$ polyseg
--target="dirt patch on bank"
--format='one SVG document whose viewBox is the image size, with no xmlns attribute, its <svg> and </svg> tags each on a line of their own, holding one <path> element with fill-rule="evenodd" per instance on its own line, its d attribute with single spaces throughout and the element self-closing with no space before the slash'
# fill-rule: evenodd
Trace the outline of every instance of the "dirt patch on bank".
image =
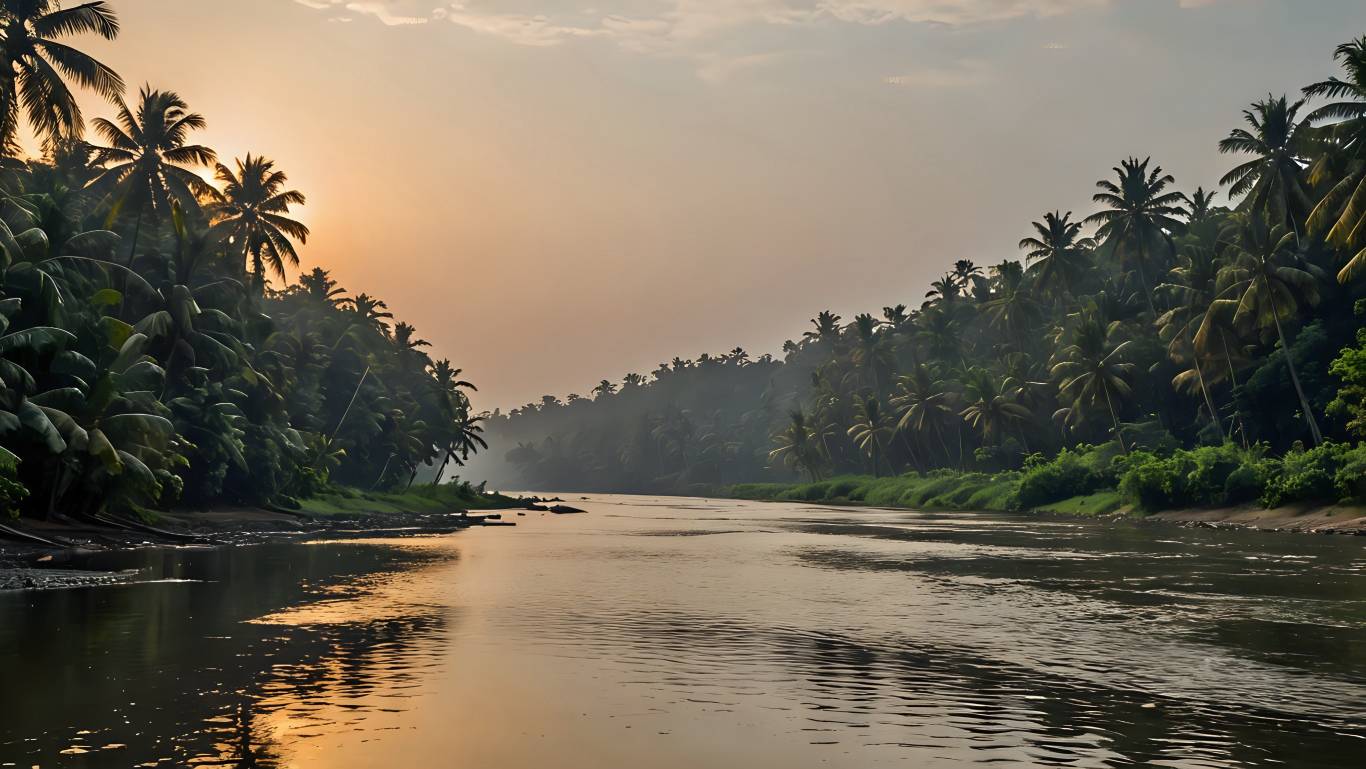
<svg viewBox="0 0 1366 769">
<path fill-rule="evenodd" d="M 1165 511 L 1147 516 L 1144 520 L 1215 526 L 1234 526 L 1272 531 L 1366 535 L 1366 507 L 1349 505 L 1317 506 L 1306 505 L 1268 509 L 1252 506 L 1211 509 L 1194 509 Z"/>
</svg>

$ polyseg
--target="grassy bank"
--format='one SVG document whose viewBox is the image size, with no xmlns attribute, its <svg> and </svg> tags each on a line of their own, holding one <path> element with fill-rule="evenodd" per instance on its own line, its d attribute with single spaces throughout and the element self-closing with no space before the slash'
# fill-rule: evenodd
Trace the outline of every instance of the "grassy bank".
<svg viewBox="0 0 1366 769">
<path fill-rule="evenodd" d="M 1312 449 L 1296 449 L 1278 457 L 1267 456 L 1263 447 L 1208 446 L 1159 454 L 1143 451 L 1124 452 L 1114 443 L 1065 449 L 1053 458 L 1030 457 L 1023 470 L 993 474 L 946 471 L 890 477 L 846 476 L 809 483 L 735 485 L 723 491 L 723 495 L 743 499 L 880 506 L 923 510 L 1030 511 L 1092 516 L 1120 514 L 1152 516 L 1159 520 L 1238 525 L 1275 529 L 1354 532 L 1366 530 L 1366 447 L 1329 443 Z"/>
<path fill-rule="evenodd" d="M 519 506 L 516 499 L 499 494 L 482 492 L 466 484 L 444 484 L 440 486 L 416 486 L 404 492 L 365 491 L 345 486 L 336 486 L 305 500 L 301 500 L 297 512 L 320 517 L 355 517 L 379 514 L 428 514 L 467 510 L 506 508 Z"/>
<path fill-rule="evenodd" d="M 809 483 L 776 484 L 741 484 L 729 487 L 726 495 L 739 499 L 796 501 L 827 504 L 862 504 L 876 506 L 912 508 L 922 510 L 970 510 L 1000 511 L 1009 509 L 1019 484 L 1019 473 L 996 474 L 941 472 L 924 476 L 910 475 L 876 478 L 869 476 L 845 476 Z"/>
</svg>

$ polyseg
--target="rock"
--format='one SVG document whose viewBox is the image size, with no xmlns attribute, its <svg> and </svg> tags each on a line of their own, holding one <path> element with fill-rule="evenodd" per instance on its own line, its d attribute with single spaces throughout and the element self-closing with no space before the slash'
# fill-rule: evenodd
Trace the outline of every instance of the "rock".
<svg viewBox="0 0 1366 769">
<path fill-rule="evenodd" d="M 561 504 L 557 504 L 550 507 L 548 511 L 558 514 L 566 514 L 585 513 L 586 511 L 581 509 Z"/>
</svg>

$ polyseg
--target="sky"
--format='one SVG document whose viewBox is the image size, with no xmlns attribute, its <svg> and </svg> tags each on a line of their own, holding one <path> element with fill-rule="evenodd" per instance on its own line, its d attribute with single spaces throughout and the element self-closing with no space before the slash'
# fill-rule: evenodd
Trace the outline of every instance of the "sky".
<svg viewBox="0 0 1366 769">
<path fill-rule="evenodd" d="M 1354 0 L 389 0 L 113 0 L 124 30 L 114 43 L 82 38 L 81 46 L 118 70 L 130 84 L 176 90 L 210 122 L 200 138 L 227 159 L 252 151 L 273 158 L 309 200 L 299 215 L 315 233 L 301 252 L 304 270 L 323 265 L 349 290 L 377 295 L 479 386 L 476 408 L 514 407 L 547 394 L 587 393 L 598 380 L 649 371 L 662 361 L 742 346 L 752 354 L 775 353 L 823 308 L 846 317 L 898 303 L 918 307 L 929 282 L 960 257 L 988 265 L 1020 254 L 1014 245 L 1047 210 L 1090 213 L 1093 184 L 1127 155 L 1152 156 L 1187 190 L 1212 186 L 1235 161 L 1214 149 L 1254 98 L 1290 92 L 1333 73 L 1332 47 L 1366 31 L 1366 3 Z M 89 100 L 88 115 L 112 114 L 112 108 Z"/>
</svg>

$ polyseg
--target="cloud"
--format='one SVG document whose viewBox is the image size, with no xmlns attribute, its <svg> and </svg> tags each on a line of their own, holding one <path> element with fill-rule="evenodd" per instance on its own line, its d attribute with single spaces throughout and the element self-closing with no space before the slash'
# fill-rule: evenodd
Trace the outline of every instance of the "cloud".
<svg viewBox="0 0 1366 769">
<path fill-rule="evenodd" d="M 367 0 L 363 1 L 345 0 L 294 0 L 299 4 L 312 9 L 330 11 L 335 13 L 348 12 L 372 17 L 388 26 L 396 26 L 424 24 L 431 20 L 429 11 L 420 10 L 422 6 L 408 0 Z M 333 15 L 328 20 L 349 21 L 350 17 L 343 15 Z"/>
<path fill-rule="evenodd" d="M 1026 17 L 1047 17 L 1110 4 L 1111 0 L 607 0 L 599 8 L 572 10 L 550 0 L 464 0 L 442 3 L 438 0 L 294 0 L 298 3 L 318 10 L 348 10 L 373 16 L 386 24 L 399 25 L 442 19 L 483 33 L 499 36 L 517 44 L 540 45 L 582 37 L 607 37 L 629 44 L 652 39 L 697 40 L 749 25 L 783 26 L 839 23 L 865 25 L 880 25 L 898 22 L 967 25 Z M 1196 4 L 1213 0 L 1182 0 L 1183 4 Z"/>
<path fill-rule="evenodd" d="M 1114 0 L 604 0 L 594 8 L 548 0 L 294 0 L 304 6 L 328 12 L 370 16 L 389 26 L 441 21 L 516 45 L 545 48 L 590 39 L 604 41 L 622 50 L 638 54 L 679 58 L 692 61 L 703 80 L 722 81 L 734 72 L 759 66 L 785 53 L 770 33 L 739 40 L 748 31 L 847 26 L 879 26 L 900 23 L 963 26 L 1034 17 L 1049 17 L 1108 5 Z M 984 73 L 963 67 L 898 75 L 908 84 L 932 87 L 951 87 L 979 82 Z"/>
<path fill-rule="evenodd" d="M 978 60 L 962 60 L 949 66 L 941 67 L 928 67 L 884 78 L 883 82 L 889 86 L 934 89 L 948 89 L 972 87 L 989 83 L 993 78 L 993 72 L 985 62 Z"/>
</svg>

